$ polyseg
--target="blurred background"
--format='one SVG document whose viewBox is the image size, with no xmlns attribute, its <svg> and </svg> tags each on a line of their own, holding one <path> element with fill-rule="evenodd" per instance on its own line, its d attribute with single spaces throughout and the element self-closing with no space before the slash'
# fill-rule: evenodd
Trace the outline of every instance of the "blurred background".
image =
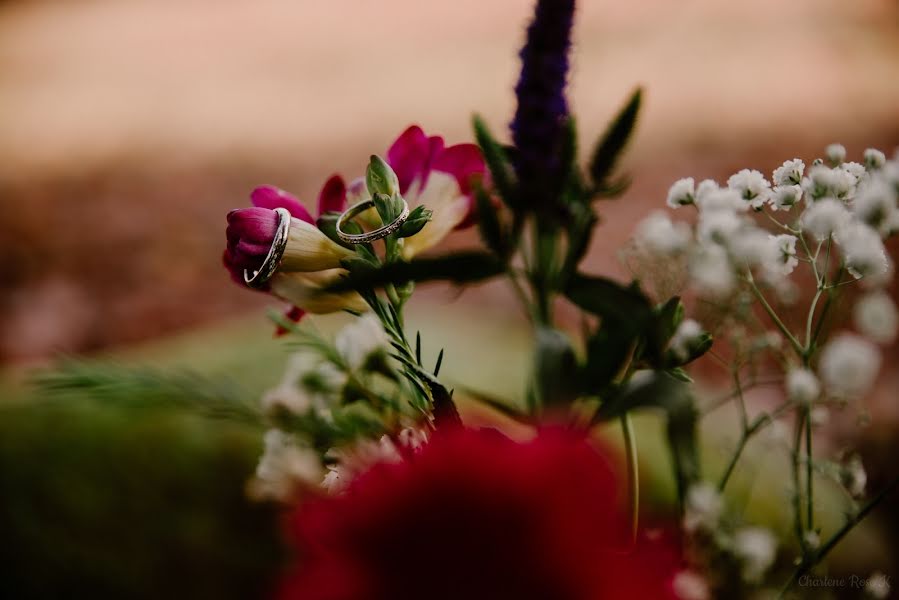
<svg viewBox="0 0 899 600">
<path fill-rule="evenodd" d="M 251 399 L 278 378 L 286 351 L 272 336 L 263 312 L 273 301 L 232 285 L 220 263 L 226 211 L 246 204 L 252 187 L 268 182 L 290 190 L 311 205 L 326 177 L 337 171 L 353 178 L 411 122 L 454 143 L 471 140 L 470 116 L 478 111 L 498 133 L 504 131 L 514 108 L 517 55 L 531 10 L 531 0 L 459 0 L 443 3 L 398 0 L 326 2 L 295 0 L 0 0 L 0 434 L 0 531 L 3 537 L 0 577 L 14 598 L 58 597 L 61 589 L 84 589 L 115 597 L 253 597 L 270 582 L 280 552 L 272 509 L 247 502 L 242 487 L 262 446 L 258 431 L 238 425 L 201 421 L 174 411 L 135 412 L 83 402 L 51 402 L 32 393 L 28 374 L 66 354 L 169 369 L 188 369 L 233 384 Z M 746 166 L 767 172 L 794 155 L 809 161 L 833 141 L 845 143 L 852 161 L 871 145 L 890 153 L 899 143 L 899 4 L 894 0 L 764 0 L 736 3 L 701 0 L 584 1 L 578 9 L 570 90 L 583 141 L 595 139 L 635 85 L 646 87 L 643 115 L 623 166 L 635 182 L 623 198 L 602 206 L 605 227 L 590 250 L 591 269 L 618 277 L 628 275 L 617 255 L 639 218 L 662 204 L 671 181 L 686 176 L 720 180 Z M 436 348 L 446 346 L 448 374 L 510 398 L 521 390 L 515 376 L 527 359 L 529 343 L 502 284 L 469 290 L 427 289 L 418 294 L 412 320 L 424 321 Z M 899 374 L 888 369 L 869 410 L 878 418 L 853 441 L 865 447 L 873 482 L 878 478 L 877 457 L 896 452 Z M 872 525 L 854 546 L 868 551 L 836 553 L 837 568 L 893 568 L 893 537 Z M 500 371 L 469 370 L 493 358 L 503 355 Z M 453 246 L 478 244 L 475 232 L 452 238 Z M 647 477 L 666 469 L 647 459 Z"/>
</svg>

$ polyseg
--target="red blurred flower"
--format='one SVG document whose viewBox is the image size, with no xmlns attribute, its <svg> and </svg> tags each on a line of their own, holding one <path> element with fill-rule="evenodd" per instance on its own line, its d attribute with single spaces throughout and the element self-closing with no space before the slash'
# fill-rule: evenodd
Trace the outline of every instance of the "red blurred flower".
<svg viewBox="0 0 899 600">
<path fill-rule="evenodd" d="M 626 523 L 616 504 L 616 481 L 607 459 L 581 436 L 570 432 L 547 430 L 531 442 L 519 444 L 494 433 L 461 430 L 435 437 L 421 452 L 398 464 L 379 464 L 357 478 L 343 495 L 307 501 L 292 517 L 290 530 L 298 549 L 298 565 L 283 584 L 282 597 L 287 600 L 517 599 L 521 600 L 672 599 L 671 580 L 677 566 L 674 554 L 657 544 L 645 544 L 629 554 L 618 550 L 626 536 Z"/>
</svg>

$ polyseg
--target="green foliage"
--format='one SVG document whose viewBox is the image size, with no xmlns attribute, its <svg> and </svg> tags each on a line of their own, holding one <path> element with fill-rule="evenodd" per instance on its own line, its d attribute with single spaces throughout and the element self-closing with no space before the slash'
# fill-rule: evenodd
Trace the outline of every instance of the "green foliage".
<svg viewBox="0 0 899 600">
<path fill-rule="evenodd" d="M 621 154 L 630 138 L 636 123 L 642 99 L 642 89 L 638 88 L 631 96 L 628 101 L 609 126 L 595 149 L 590 164 L 590 172 L 595 190 L 606 195 L 617 195 L 621 190 L 622 182 L 610 182 L 609 178 L 612 174 Z"/>
<path fill-rule="evenodd" d="M 500 196 L 509 207 L 514 207 L 518 204 L 516 200 L 517 196 L 516 185 L 513 172 L 505 149 L 496 141 L 483 121 L 478 115 L 472 119 L 476 141 L 481 149 L 494 186 Z"/>
<path fill-rule="evenodd" d="M 544 407 L 554 405 L 569 404 L 581 395 L 580 370 L 577 357 L 568 336 L 559 330 L 547 327 L 539 327 L 536 332 L 535 373 L 536 390 L 539 400 Z"/>
<path fill-rule="evenodd" d="M 261 416 L 254 405 L 248 403 L 247 395 L 237 382 L 226 379 L 214 379 L 185 370 L 165 372 L 148 368 L 119 366 L 112 364 L 70 360 L 53 369 L 39 373 L 33 379 L 39 394 L 46 398 L 72 401 L 76 399 L 146 407 L 164 406 L 187 409 L 202 416 L 254 424 L 260 423 Z"/>
<path fill-rule="evenodd" d="M 407 219 L 400 228 L 396 235 L 400 238 L 410 237 L 421 231 L 432 218 L 432 211 L 423 205 L 420 205 L 412 209 Z"/>
<path fill-rule="evenodd" d="M 4 598 L 39 599 L 74 598 L 120 598 L 124 599 L 191 598 L 245 599 L 263 596 L 272 588 L 284 557 L 277 532 L 277 515 L 271 506 L 254 503 L 245 496 L 244 485 L 254 468 L 261 446 L 259 429 L 222 420 L 215 425 L 167 409 L 135 412 L 129 405 L 37 402 L 30 400 L 0 407 L 0 487 L 3 491 L 0 515 L 3 543 L 0 547 L 0 574 Z"/>
<path fill-rule="evenodd" d="M 441 280 L 462 283 L 476 282 L 502 273 L 504 269 L 503 263 L 491 254 L 475 251 L 467 251 L 439 257 L 417 258 L 410 261 L 399 261 L 376 267 L 355 260 L 344 265 L 350 270 L 349 275 L 329 287 L 327 291 L 336 292 L 355 290 L 368 290 L 385 286 L 389 284 L 398 284 L 412 281 L 419 282 Z"/>
</svg>

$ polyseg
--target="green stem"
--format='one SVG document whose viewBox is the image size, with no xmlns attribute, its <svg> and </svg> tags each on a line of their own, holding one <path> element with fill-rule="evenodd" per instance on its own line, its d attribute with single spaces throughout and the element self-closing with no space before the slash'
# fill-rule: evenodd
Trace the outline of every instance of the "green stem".
<svg viewBox="0 0 899 600">
<path fill-rule="evenodd" d="M 813 503 L 813 470 L 812 445 L 811 404 L 807 403 L 804 410 L 805 430 L 806 460 L 806 497 L 807 519 L 807 529 L 813 532 L 814 528 Z"/>
<path fill-rule="evenodd" d="M 631 536 L 631 549 L 636 545 L 639 521 L 639 490 L 638 455 L 635 433 L 629 413 L 621 415 L 621 423 L 624 441 L 627 468 L 628 496 L 629 503 L 628 512 Z"/>
<path fill-rule="evenodd" d="M 781 320 L 756 285 L 752 277 L 751 273 L 747 273 L 747 278 L 750 288 L 776 326 L 789 341 L 799 356 L 803 356 L 804 348 Z"/>
<path fill-rule="evenodd" d="M 796 429 L 792 455 L 793 502 L 794 524 L 794 530 L 801 548 L 804 556 L 806 550 L 805 529 L 803 524 L 802 511 L 802 495 L 800 470 L 801 466 L 800 452 L 803 430 L 805 423 L 804 413 L 801 417 L 797 417 Z"/>
<path fill-rule="evenodd" d="M 839 543 L 851 530 L 867 517 L 870 512 L 892 493 L 899 483 L 899 475 L 893 479 L 876 495 L 872 498 L 851 518 L 838 530 L 815 552 L 803 559 L 783 588 L 779 597 L 783 598 L 788 591 L 797 583 L 802 576 L 820 563 Z"/>
</svg>

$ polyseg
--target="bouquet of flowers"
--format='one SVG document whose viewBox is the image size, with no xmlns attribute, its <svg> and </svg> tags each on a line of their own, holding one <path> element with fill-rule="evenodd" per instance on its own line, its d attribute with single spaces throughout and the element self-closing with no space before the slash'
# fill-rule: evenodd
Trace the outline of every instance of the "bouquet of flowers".
<svg viewBox="0 0 899 600">
<path fill-rule="evenodd" d="M 883 241 L 899 231 L 899 159 L 870 148 L 859 162 L 847 162 L 845 148 L 831 144 L 821 160 L 787 160 L 769 178 L 745 168 L 724 183 L 680 179 L 669 190 L 666 209 L 653 212 L 640 223 L 623 257 L 638 278 L 625 283 L 587 272 L 582 262 L 599 223 L 600 202 L 624 192 L 630 180 L 615 169 L 637 121 L 642 91 L 637 88 L 594 146 L 585 168 L 578 159 L 579 139 L 565 96 L 574 0 L 539 0 L 523 46 L 510 143 L 501 142 L 478 116 L 473 120 L 475 144 L 451 145 L 413 124 L 356 178 L 330 177 L 320 189 L 315 215 L 290 193 L 269 185 L 252 191 L 251 206 L 229 212 L 224 263 L 236 283 L 288 302 L 288 312 L 271 317 L 294 349 L 282 380 L 263 396 L 254 417 L 265 422 L 264 451 L 249 489 L 254 496 L 284 502 L 296 559 L 278 589 L 282 597 L 310 599 L 401 598 L 735 598 L 802 593 L 797 583 L 817 570 L 830 551 L 895 488 L 897 480 L 870 492 L 858 456 L 830 457 L 814 449 L 814 429 L 823 426 L 830 411 L 851 406 L 868 392 L 880 368 L 879 345 L 893 342 L 899 325 L 896 307 L 884 289 L 894 270 Z M 461 419 L 451 387 L 441 379 L 442 352 L 434 365 L 421 360 L 429 332 L 410 332 L 403 315 L 418 285 L 438 281 L 462 285 L 503 278 L 515 292 L 534 332 L 533 362 L 521 403 L 465 389 L 463 394 L 525 427 L 474 428 Z M 794 431 L 776 437 L 790 455 L 789 497 L 794 539 L 784 540 L 733 512 L 726 493 L 750 441 L 764 432 L 781 432 L 790 424 Z M 638 445 L 631 417 L 644 409 L 661 411 L 677 495 L 677 519 L 639 522 Z M 738 414 L 738 439 L 721 472 L 702 471 L 699 434 L 704 418 L 726 404 Z M 817 520 L 815 488 L 826 477 L 845 488 L 845 523 L 828 530 Z M 733 389 L 717 399 L 701 393 L 686 368 L 705 354 L 724 370 Z M 483 245 L 468 251 L 440 252 L 440 245 L 454 230 L 477 226 Z M 342 311 L 354 317 L 332 340 L 318 331 L 308 315 Z M 592 435 L 606 423 L 621 428 L 624 442 L 620 453 Z M 769 388 L 778 402 L 759 409 L 746 399 L 752 388 Z M 889 580 L 875 573 L 866 582 L 868 594 L 886 598 Z M 559 307 L 566 303 L 579 319 L 561 319 Z"/>
</svg>

